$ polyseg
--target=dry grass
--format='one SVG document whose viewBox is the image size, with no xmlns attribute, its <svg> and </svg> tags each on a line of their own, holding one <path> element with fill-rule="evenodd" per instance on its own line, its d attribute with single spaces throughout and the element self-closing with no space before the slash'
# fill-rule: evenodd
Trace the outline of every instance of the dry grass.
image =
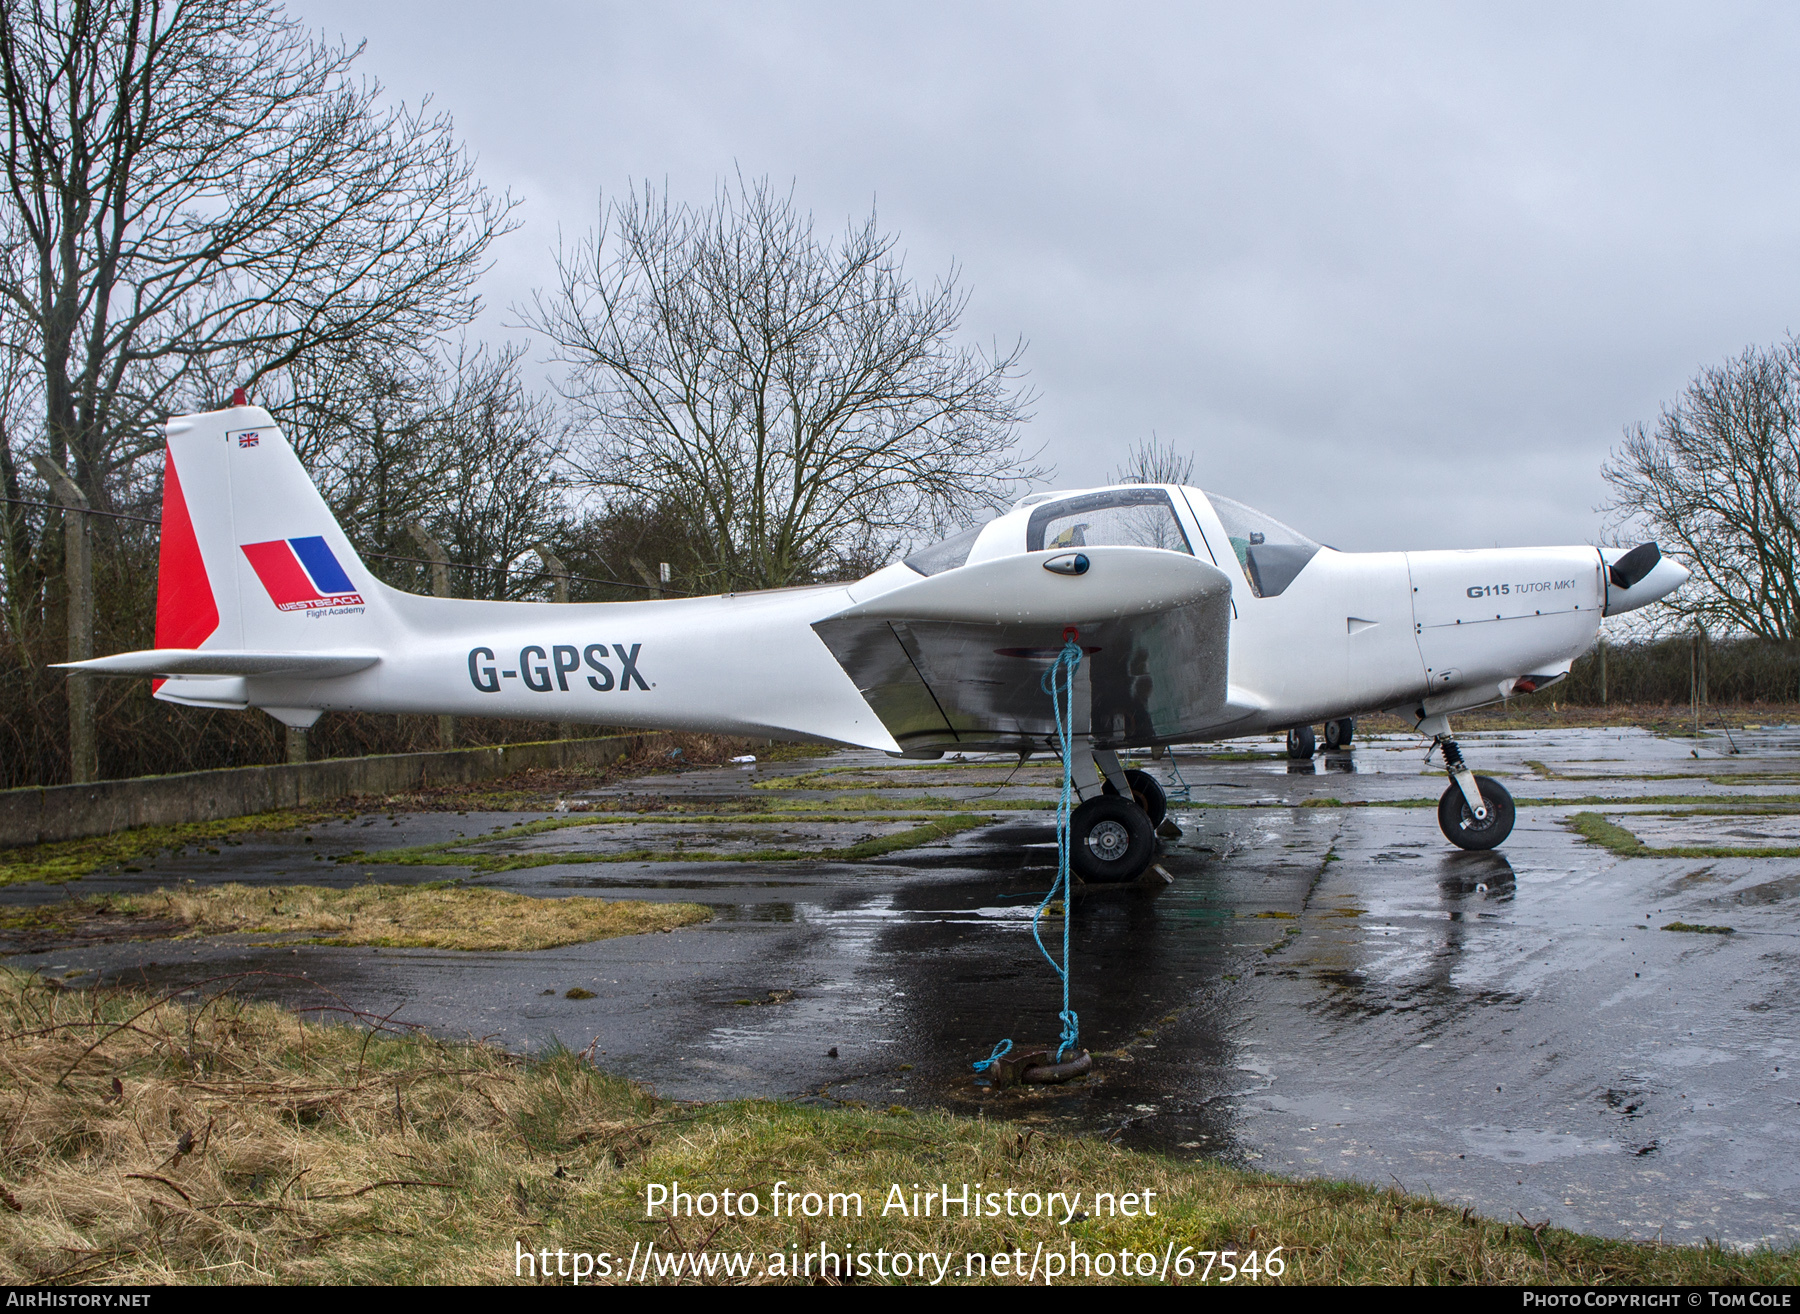
<svg viewBox="0 0 1800 1314">
<path fill-rule="evenodd" d="M 105 895 L 6 914 L 0 926 L 29 943 L 75 940 L 157 938 L 235 933 L 278 934 L 285 940 L 318 944 L 465 950 L 535 950 L 674 928 L 708 920 L 712 914 L 702 905 L 575 897 L 549 899 L 491 890 L 448 887 L 436 883 L 420 886 L 370 884 L 340 889 L 305 886 L 194 885 L 142 895 Z"/>
<path fill-rule="evenodd" d="M 1096 1140 L 1039 1135 L 1004 1122 L 759 1103 L 675 1105 L 599 1072 L 567 1050 L 526 1062 L 485 1047 L 373 1034 L 357 1025 L 315 1026 L 273 1006 L 190 990 L 186 999 L 60 991 L 10 972 L 0 985 L 0 1282 L 498 1283 L 514 1281 L 515 1247 L 609 1251 L 621 1258 L 650 1241 L 666 1252 L 804 1248 L 956 1251 L 1079 1245 L 1088 1250 L 1284 1249 L 1288 1282 L 1791 1283 L 1800 1277 L 1793 1253 L 1611 1242 L 1500 1220 L 1393 1191 L 1327 1183 L 1300 1183 L 1122 1150 Z M 890 1184 L 948 1180 L 1021 1190 L 1156 1191 L 1158 1217 L 1076 1220 L 880 1217 Z M 779 1218 L 646 1220 L 644 1184 L 677 1179 L 689 1190 L 752 1190 L 766 1202 L 774 1185 L 862 1194 L 864 1218 Z"/>
</svg>

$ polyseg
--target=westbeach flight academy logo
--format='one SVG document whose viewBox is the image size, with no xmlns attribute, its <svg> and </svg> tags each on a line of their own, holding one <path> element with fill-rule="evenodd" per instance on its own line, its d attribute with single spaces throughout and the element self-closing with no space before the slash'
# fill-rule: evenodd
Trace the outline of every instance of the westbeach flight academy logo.
<svg viewBox="0 0 1800 1314">
<path fill-rule="evenodd" d="M 282 611 L 308 610 L 363 604 L 363 600 L 322 536 L 314 536 L 242 545 L 242 550 L 277 608 Z"/>
</svg>

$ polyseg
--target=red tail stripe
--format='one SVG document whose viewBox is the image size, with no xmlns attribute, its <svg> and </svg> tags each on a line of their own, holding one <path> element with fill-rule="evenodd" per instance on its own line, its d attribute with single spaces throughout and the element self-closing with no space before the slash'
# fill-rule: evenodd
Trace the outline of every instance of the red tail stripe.
<svg viewBox="0 0 1800 1314">
<path fill-rule="evenodd" d="M 171 454 L 165 448 L 165 469 L 155 636 L 155 645 L 160 648 L 197 648 L 219 628 L 219 612 Z"/>
</svg>

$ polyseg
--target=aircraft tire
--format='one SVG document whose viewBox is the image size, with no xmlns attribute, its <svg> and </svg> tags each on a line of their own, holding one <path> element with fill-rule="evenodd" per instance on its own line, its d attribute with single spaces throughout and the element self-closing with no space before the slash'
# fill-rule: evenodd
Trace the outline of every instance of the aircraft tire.
<svg viewBox="0 0 1800 1314">
<path fill-rule="evenodd" d="M 1291 759 L 1299 760 L 1310 759 L 1315 753 L 1316 741 L 1313 729 L 1310 725 L 1290 729 L 1287 733 L 1287 756 Z"/>
<path fill-rule="evenodd" d="M 1324 723 L 1324 737 L 1326 748 L 1332 751 L 1338 751 L 1350 748 L 1354 737 L 1355 718 L 1342 718 Z"/>
<path fill-rule="evenodd" d="M 1075 809 L 1070 820 L 1070 858 L 1072 870 L 1085 881 L 1099 885 L 1133 881 L 1147 869 L 1155 856 L 1156 842 L 1154 826 L 1144 811 L 1134 801 L 1102 794 L 1086 801 Z"/>
<path fill-rule="evenodd" d="M 1466 850 L 1487 850 L 1497 847 L 1509 837 L 1515 822 L 1515 806 L 1509 792 L 1497 781 L 1484 776 L 1476 776 L 1476 783 L 1490 815 L 1485 822 L 1477 822 L 1458 785 L 1452 781 L 1438 804 L 1438 820 L 1443 834 L 1454 844 Z"/>
<path fill-rule="evenodd" d="M 1140 769 L 1129 769 L 1124 772 L 1127 782 L 1138 805 L 1148 817 L 1153 827 L 1160 825 L 1167 814 L 1167 803 L 1165 791 L 1155 777 Z M 1103 793 L 1108 796 L 1117 796 L 1117 791 L 1110 781 L 1103 781 Z"/>
</svg>

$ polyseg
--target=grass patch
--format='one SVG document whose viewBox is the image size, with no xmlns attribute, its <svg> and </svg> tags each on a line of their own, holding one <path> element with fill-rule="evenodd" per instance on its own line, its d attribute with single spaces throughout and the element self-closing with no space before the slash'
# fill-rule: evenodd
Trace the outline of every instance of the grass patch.
<svg viewBox="0 0 1800 1314">
<path fill-rule="evenodd" d="M 785 742 L 771 746 L 764 741 L 706 733 L 668 732 L 644 735 L 637 750 L 599 766 L 529 768 L 509 776 L 487 781 L 430 785 L 382 798 L 385 808 L 412 811 L 542 811 L 552 807 L 560 797 L 644 776 L 724 766 L 734 756 L 753 751 L 761 763 L 807 759 L 832 750 L 823 744 Z M 614 800 L 595 800 L 603 805 Z"/>
<path fill-rule="evenodd" d="M 1566 819 L 1564 823 L 1591 842 L 1627 857 L 1662 858 L 1771 858 L 1800 857 L 1800 847 L 1778 847 L 1682 845 L 1653 848 L 1645 844 L 1630 831 L 1593 812 L 1580 812 Z"/>
<path fill-rule="evenodd" d="M 574 827 L 652 823 L 790 824 L 801 820 L 836 821 L 862 809 L 845 806 L 850 800 L 789 804 L 778 800 L 759 804 L 761 811 L 738 813 L 668 811 L 639 815 L 586 813 L 524 822 L 442 842 L 371 853 L 363 851 L 333 855 L 340 864 L 458 865 L 494 872 L 558 861 L 581 862 L 667 860 L 785 860 L 874 856 L 859 846 L 811 851 L 773 850 L 752 854 L 667 853 L 656 848 L 615 855 L 568 854 L 504 860 L 504 865 L 492 865 L 487 856 L 440 857 L 468 845 Z M 253 833 L 276 833 L 345 817 L 342 811 L 294 810 L 176 826 L 142 827 L 108 836 L 0 850 L 0 885 L 29 882 L 65 883 L 106 868 L 126 867 L 164 852 L 177 853 L 188 847 L 215 848 L 243 842 L 233 837 Z M 961 813 L 948 828 L 931 812 L 969 806 L 964 800 L 916 799 L 906 801 L 906 812 L 888 808 L 886 815 L 867 814 L 867 820 L 915 820 L 927 824 L 910 833 L 918 845 L 993 819 Z M 1017 800 L 985 805 L 989 811 L 1052 810 L 1055 802 Z M 322 849 L 342 840 L 327 833 Z"/>
<path fill-rule="evenodd" d="M 148 858 L 164 851 L 178 852 L 189 846 L 213 847 L 237 842 L 236 835 L 280 832 L 346 816 L 344 810 L 295 809 L 201 822 L 167 826 L 144 826 L 103 836 L 0 849 L 0 886 L 31 881 L 61 883 L 78 879 L 100 868 Z"/>
<path fill-rule="evenodd" d="M 575 826 L 624 823 L 632 818 L 573 818 L 524 824 L 501 831 L 422 846 L 340 856 L 337 862 L 365 865 L 456 866 L 487 874 L 549 865 L 636 862 L 722 862 L 857 861 L 928 844 L 995 821 L 992 816 L 967 812 L 923 819 L 923 824 L 891 835 L 874 837 L 849 846 L 808 849 L 775 848 L 733 853 L 699 850 L 636 849 L 605 854 L 577 851 L 549 851 L 519 854 L 485 854 L 463 852 L 469 845 Z M 714 820 L 744 823 L 747 817 L 699 818 L 688 816 L 670 820 Z M 786 814 L 767 819 L 787 823 L 797 818 Z M 842 820 L 834 815 L 823 819 Z"/>
<path fill-rule="evenodd" d="M 1665 931 L 1730 935 L 1735 933 L 1735 929 L 1729 926 L 1694 924 L 1676 921 L 1659 928 Z"/>
<path fill-rule="evenodd" d="M 1607 781 L 1698 780 L 1721 786 L 1736 786 L 1800 782 L 1800 775 L 1792 772 L 1763 772 L 1720 775 L 1704 771 L 1619 773 L 1563 772 L 1538 761 L 1527 760 L 1523 763 L 1542 778 L 1564 781 L 1584 782 Z"/>
<path fill-rule="evenodd" d="M 1624 856 L 1650 856 L 1650 851 L 1632 832 L 1609 821 L 1598 813 L 1581 812 L 1567 819 L 1566 824 L 1588 841 Z"/>
<path fill-rule="evenodd" d="M 340 889 L 305 886 L 256 887 L 229 884 L 158 890 L 146 895 L 108 895 L 6 913 L 0 926 L 27 939 L 166 938 L 240 933 L 281 935 L 285 941 L 331 945 L 466 950 L 536 950 L 675 928 L 710 919 L 711 913 L 701 905 L 574 897 L 549 899 L 482 889 L 372 884 Z"/>
<path fill-rule="evenodd" d="M 771 1258 L 809 1249 L 962 1252 L 1067 1248 L 1146 1251 L 1283 1249 L 1287 1283 L 1426 1282 L 1772 1286 L 1800 1281 L 1795 1252 L 1635 1244 L 1492 1220 L 1396 1191 L 1327 1182 L 1299 1182 L 1124 1150 L 1098 1140 L 1044 1135 L 996 1120 L 747 1102 L 700 1106 L 673 1103 L 598 1071 L 565 1049 L 528 1061 L 485 1047 L 306 1023 L 275 1006 L 197 992 L 188 1004 L 130 992 L 83 994 L 0 973 L 0 1121 L 9 1129 L 0 1214 L 0 1281 L 21 1285 L 68 1283 L 486 1284 L 515 1281 L 516 1250 L 570 1245 L 623 1257 L 654 1241 L 660 1253 L 751 1252 L 767 1281 Z M 948 1176 L 1026 1191 L 1156 1191 L 1156 1218 L 1092 1217 L 1065 1228 L 1041 1218 L 911 1218 L 879 1214 L 890 1186 Z M 645 1185 L 677 1180 L 685 1190 L 755 1191 L 764 1206 L 754 1219 L 645 1219 Z M 771 1218 L 770 1192 L 779 1179 L 791 1189 L 854 1193 L 864 1200 L 864 1218 Z"/>
</svg>

